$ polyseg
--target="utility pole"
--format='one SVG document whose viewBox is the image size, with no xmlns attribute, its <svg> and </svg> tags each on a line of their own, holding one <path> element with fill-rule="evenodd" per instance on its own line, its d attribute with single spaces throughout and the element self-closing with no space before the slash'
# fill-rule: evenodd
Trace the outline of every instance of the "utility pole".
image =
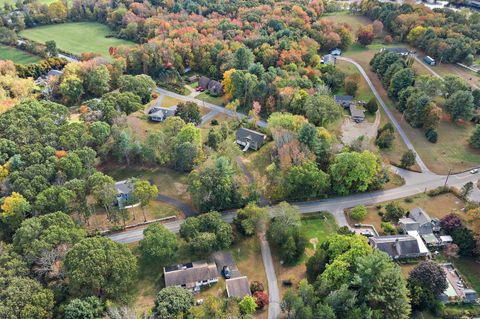
<svg viewBox="0 0 480 319">
<path fill-rule="evenodd" d="M 451 168 L 450 168 L 447 176 L 444 184 L 444 187 L 446 187 L 449 177 L 451 173 Z"/>
</svg>

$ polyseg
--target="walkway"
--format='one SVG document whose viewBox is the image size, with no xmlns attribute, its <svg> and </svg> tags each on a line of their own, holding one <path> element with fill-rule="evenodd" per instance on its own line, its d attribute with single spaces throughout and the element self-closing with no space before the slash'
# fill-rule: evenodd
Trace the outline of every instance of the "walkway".
<svg viewBox="0 0 480 319">
<path fill-rule="evenodd" d="M 281 311 L 280 304 L 280 295 L 279 291 L 277 278 L 270 249 L 269 244 L 265 237 L 265 233 L 260 236 L 260 242 L 261 252 L 268 283 L 269 302 L 268 311 L 268 319 L 279 319 Z"/>
</svg>

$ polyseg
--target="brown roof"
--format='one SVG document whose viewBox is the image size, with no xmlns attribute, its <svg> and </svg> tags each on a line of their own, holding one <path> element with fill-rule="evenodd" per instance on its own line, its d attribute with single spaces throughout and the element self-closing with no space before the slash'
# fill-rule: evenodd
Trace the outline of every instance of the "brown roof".
<svg viewBox="0 0 480 319">
<path fill-rule="evenodd" d="M 187 264 L 164 267 L 165 287 L 174 286 L 180 286 L 185 285 L 187 289 L 194 287 L 196 282 L 199 282 L 205 280 L 210 280 L 218 277 L 216 266 L 214 263 L 200 262 L 187 263 Z"/>
<path fill-rule="evenodd" d="M 244 277 L 239 277 L 226 280 L 226 286 L 227 296 L 230 297 L 234 297 L 243 298 L 244 296 L 251 295 L 248 279 L 246 276 L 242 276 Z"/>
</svg>

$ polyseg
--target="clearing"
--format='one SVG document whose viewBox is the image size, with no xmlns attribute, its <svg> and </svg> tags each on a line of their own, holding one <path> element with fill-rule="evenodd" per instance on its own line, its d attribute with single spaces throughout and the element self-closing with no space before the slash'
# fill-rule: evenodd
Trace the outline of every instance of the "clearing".
<svg viewBox="0 0 480 319">
<path fill-rule="evenodd" d="M 348 12 L 334 12 L 332 13 L 328 13 L 320 18 L 323 19 L 339 23 L 346 23 L 350 25 L 351 25 L 354 34 L 356 34 L 357 30 L 362 26 L 368 25 L 369 24 L 373 22 L 365 16 L 352 14 Z"/>
<path fill-rule="evenodd" d="M 0 60 L 10 60 L 17 64 L 25 64 L 34 63 L 40 61 L 42 58 L 38 56 L 34 55 L 22 50 L 20 50 L 16 48 L 0 44 Z"/>
<path fill-rule="evenodd" d="M 109 47 L 130 46 L 136 45 L 132 42 L 112 37 L 113 33 L 106 25 L 94 22 L 75 22 L 42 26 L 34 28 L 27 29 L 20 32 L 20 36 L 37 42 L 44 43 L 49 40 L 56 40 L 57 47 L 64 51 L 79 55 L 84 52 L 91 52 L 98 53 L 107 58 L 109 57 Z"/>
</svg>

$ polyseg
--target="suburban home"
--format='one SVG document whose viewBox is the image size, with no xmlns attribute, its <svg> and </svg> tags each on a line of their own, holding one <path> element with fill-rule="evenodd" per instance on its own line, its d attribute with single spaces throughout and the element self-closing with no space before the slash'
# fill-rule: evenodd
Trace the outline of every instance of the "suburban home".
<svg viewBox="0 0 480 319">
<path fill-rule="evenodd" d="M 243 297 L 251 295 L 248 278 L 245 276 L 241 276 L 243 277 L 238 277 L 225 280 L 226 286 L 227 297 L 236 297 L 241 299 Z"/>
<path fill-rule="evenodd" d="M 396 48 L 383 48 L 379 51 L 381 52 L 385 52 L 383 51 L 395 53 L 402 56 L 407 56 L 412 52 L 406 48 L 398 47 L 394 47 Z"/>
<path fill-rule="evenodd" d="M 428 249 L 419 246 L 418 239 L 410 235 L 395 235 L 391 236 L 370 237 L 369 242 L 371 246 L 386 253 L 393 259 L 416 258 L 420 257 L 427 256 L 429 253 Z"/>
<path fill-rule="evenodd" d="M 115 183 L 115 187 L 117 192 L 117 196 L 116 197 L 117 203 L 120 208 L 126 208 L 130 203 L 133 199 L 134 186 L 132 182 L 129 180 L 124 180 Z"/>
<path fill-rule="evenodd" d="M 209 84 L 211 80 L 210 78 L 203 76 L 201 76 L 198 80 L 198 86 L 203 87 L 201 88 L 207 89 Z"/>
<path fill-rule="evenodd" d="M 349 108 L 350 106 L 353 102 L 353 96 L 339 96 L 335 95 L 334 98 L 335 102 L 340 105 L 344 108 Z"/>
<path fill-rule="evenodd" d="M 342 54 L 342 50 L 338 48 L 336 48 L 332 50 L 330 54 L 332 54 L 334 56 L 340 56 Z"/>
<path fill-rule="evenodd" d="M 216 96 L 222 96 L 224 93 L 223 85 L 219 82 L 214 80 L 211 80 L 209 83 L 207 88 L 210 94 Z"/>
<path fill-rule="evenodd" d="M 194 262 L 183 264 L 175 265 L 163 268 L 165 283 L 165 287 L 175 286 L 184 288 L 195 292 L 199 292 L 202 286 L 210 285 L 218 282 L 218 275 L 216 263 L 212 263 L 203 261 L 198 262 Z"/>
<path fill-rule="evenodd" d="M 170 108 L 154 107 L 148 111 L 149 115 L 148 116 L 149 120 L 157 122 L 162 122 L 169 117 L 174 116 L 176 111 L 176 106 Z"/>
<path fill-rule="evenodd" d="M 328 55 L 323 56 L 320 61 L 321 64 L 335 64 L 336 62 L 336 57 L 330 54 L 326 54 Z"/>
<path fill-rule="evenodd" d="M 356 105 L 352 104 L 351 104 L 349 108 L 350 109 L 351 117 L 354 122 L 358 123 L 362 122 L 365 118 L 364 110 L 358 109 L 357 109 Z"/>
<path fill-rule="evenodd" d="M 47 75 L 39 77 L 35 80 L 35 84 L 40 86 L 44 86 L 47 85 L 49 79 L 52 78 L 58 78 L 63 75 L 63 71 L 59 70 L 51 69 L 47 74 Z"/>
<path fill-rule="evenodd" d="M 437 219 L 432 220 L 426 212 L 418 207 L 413 209 L 408 213 L 406 218 L 401 218 L 398 223 L 405 233 L 409 231 L 418 231 L 419 235 L 434 234 L 432 233 L 440 231 L 439 222 Z"/>
<path fill-rule="evenodd" d="M 244 152 L 248 150 L 249 149 L 258 150 L 264 143 L 266 139 L 266 135 L 262 133 L 252 130 L 244 128 L 240 128 L 236 130 L 236 143 L 244 147 L 243 150 Z"/>
</svg>

